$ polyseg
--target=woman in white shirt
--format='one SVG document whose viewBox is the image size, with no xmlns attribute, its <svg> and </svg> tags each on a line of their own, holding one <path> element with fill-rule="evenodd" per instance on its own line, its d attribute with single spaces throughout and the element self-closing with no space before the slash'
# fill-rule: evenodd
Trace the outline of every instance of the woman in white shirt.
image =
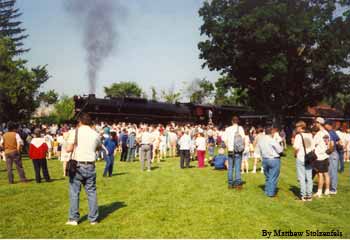
<svg viewBox="0 0 350 240">
<path fill-rule="evenodd" d="M 198 162 L 198 167 L 200 168 L 204 168 L 204 164 L 206 149 L 206 140 L 203 133 L 198 133 L 198 135 L 196 139 L 197 154 Z"/>
<path fill-rule="evenodd" d="M 67 176 L 66 173 L 66 167 L 67 163 L 70 159 L 71 153 L 68 153 L 66 150 L 68 145 L 68 140 L 70 132 L 64 132 L 61 144 L 62 145 L 61 150 L 60 160 L 63 164 L 63 176 Z"/>
<path fill-rule="evenodd" d="M 312 165 L 305 165 L 305 153 L 308 153 L 314 150 L 313 137 L 311 133 L 305 133 L 306 123 L 302 121 L 296 122 L 296 131 L 297 133 L 294 140 L 293 147 L 295 151 L 296 159 L 296 165 L 297 175 L 300 186 L 300 201 L 312 201 L 312 190 L 313 186 L 312 173 Z"/>
<path fill-rule="evenodd" d="M 254 164 L 252 173 L 256 173 L 257 168 L 257 164 L 259 160 L 262 161 L 262 159 L 260 153 L 260 152 L 257 146 L 259 139 L 263 134 L 264 136 L 264 129 L 260 127 L 257 130 L 257 135 L 256 135 L 253 143 L 254 149 Z M 263 173 L 263 167 L 261 164 L 261 173 Z"/>
</svg>

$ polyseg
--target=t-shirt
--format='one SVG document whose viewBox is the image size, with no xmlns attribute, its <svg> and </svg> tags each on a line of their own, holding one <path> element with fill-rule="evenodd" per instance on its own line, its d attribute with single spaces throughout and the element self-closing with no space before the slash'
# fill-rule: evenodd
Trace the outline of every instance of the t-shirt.
<svg viewBox="0 0 350 240">
<path fill-rule="evenodd" d="M 74 150 L 73 156 L 73 160 L 74 159 L 78 161 L 89 162 L 93 162 L 96 160 L 96 156 L 95 152 L 97 148 L 101 145 L 101 142 L 100 137 L 98 133 L 88 126 L 82 125 L 78 130 L 77 145 Z M 69 135 L 68 142 L 70 144 L 74 144 L 75 138 L 75 131 L 71 131 Z"/>
<path fill-rule="evenodd" d="M 300 134 L 297 134 L 295 137 L 294 143 L 293 145 L 294 149 L 298 150 L 297 155 L 297 159 L 301 161 L 304 161 L 305 157 L 305 154 L 303 145 L 302 138 Z M 308 133 L 302 133 L 303 138 L 304 140 L 306 153 L 307 153 L 311 152 L 314 148 L 314 146 L 312 134 Z"/>
<path fill-rule="evenodd" d="M 104 145 L 108 151 L 108 155 L 111 156 L 113 156 L 115 150 L 117 146 L 116 142 L 109 137 L 105 139 L 104 144 Z"/>
<path fill-rule="evenodd" d="M 326 152 L 328 148 L 330 139 L 328 132 L 325 130 L 321 129 L 321 130 L 317 132 L 313 139 L 314 141 L 315 149 L 315 153 L 317 156 L 317 160 L 320 161 L 326 160 L 329 156 Z"/>
<path fill-rule="evenodd" d="M 190 150 L 191 146 L 191 138 L 188 134 L 184 134 L 179 140 L 180 150 Z"/>
<path fill-rule="evenodd" d="M 234 151 L 234 137 L 238 130 L 238 134 L 242 136 L 243 139 L 245 136 L 244 129 L 236 124 L 233 125 L 225 129 L 225 132 L 223 136 L 223 139 L 228 149 L 228 151 Z"/>
<path fill-rule="evenodd" d="M 201 151 L 205 151 L 206 149 L 206 139 L 203 137 L 198 137 L 196 140 L 196 142 L 197 150 Z"/>
<path fill-rule="evenodd" d="M 225 155 L 220 154 L 214 157 L 214 165 L 216 169 L 224 169 L 225 167 L 225 161 L 229 160 L 227 159 L 229 158 Z"/>
</svg>

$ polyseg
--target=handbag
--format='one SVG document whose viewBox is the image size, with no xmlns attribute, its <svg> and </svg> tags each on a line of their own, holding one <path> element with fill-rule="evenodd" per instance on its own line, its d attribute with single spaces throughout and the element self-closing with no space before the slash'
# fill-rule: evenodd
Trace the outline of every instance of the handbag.
<svg viewBox="0 0 350 240">
<path fill-rule="evenodd" d="M 304 158 L 305 166 L 309 166 L 313 164 L 313 162 L 317 160 L 317 154 L 316 156 L 315 151 L 312 151 L 308 153 L 306 153 L 306 149 L 304 139 L 302 134 L 300 132 L 300 134 L 302 141 L 304 152 L 304 156 L 305 154 Z"/>
<path fill-rule="evenodd" d="M 72 159 L 73 152 L 74 152 L 77 146 L 78 142 L 78 129 L 77 127 L 75 131 L 75 135 L 74 146 L 72 152 L 71 152 L 69 161 L 67 163 L 66 171 L 66 175 L 70 177 L 71 178 L 75 176 L 77 171 L 77 166 L 78 162 L 76 160 Z"/>
</svg>

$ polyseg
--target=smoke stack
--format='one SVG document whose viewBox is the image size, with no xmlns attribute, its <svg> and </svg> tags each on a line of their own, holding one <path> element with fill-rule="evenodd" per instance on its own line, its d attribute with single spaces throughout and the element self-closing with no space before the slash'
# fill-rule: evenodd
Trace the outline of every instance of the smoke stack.
<svg viewBox="0 0 350 240">
<path fill-rule="evenodd" d="M 83 34 L 83 46 L 86 51 L 87 75 L 89 83 L 89 94 L 96 94 L 96 83 L 98 78 L 98 74 L 103 66 L 104 62 L 112 53 L 115 47 L 116 42 L 118 39 L 118 34 L 116 26 L 120 19 L 125 17 L 125 11 L 123 7 L 119 5 L 119 2 L 115 0 L 65 0 L 65 8 L 73 18 L 77 21 L 79 28 L 82 28 Z"/>
</svg>

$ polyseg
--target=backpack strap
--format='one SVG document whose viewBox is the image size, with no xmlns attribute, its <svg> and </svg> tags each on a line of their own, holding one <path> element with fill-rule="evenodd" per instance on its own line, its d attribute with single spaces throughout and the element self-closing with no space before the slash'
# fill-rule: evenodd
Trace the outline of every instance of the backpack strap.
<svg viewBox="0 0 350 240">
<path fill-rule="evenodd" d="M 304 154 L 306 157 L 306 149 L 304 139 L 302 133 L 298 134 L 301 136 L 303 148 L 304 150 Z"/>
<path fill-rule="evenodd" d="M 73 152 L 75 157 L 75 150 L 78 145 L 78 126 L 75 130 L 75 137 L 74 142 L 73 149 L 70 155 L 70 159 L 72 159 L 73 154 Z"/>
</svg>

